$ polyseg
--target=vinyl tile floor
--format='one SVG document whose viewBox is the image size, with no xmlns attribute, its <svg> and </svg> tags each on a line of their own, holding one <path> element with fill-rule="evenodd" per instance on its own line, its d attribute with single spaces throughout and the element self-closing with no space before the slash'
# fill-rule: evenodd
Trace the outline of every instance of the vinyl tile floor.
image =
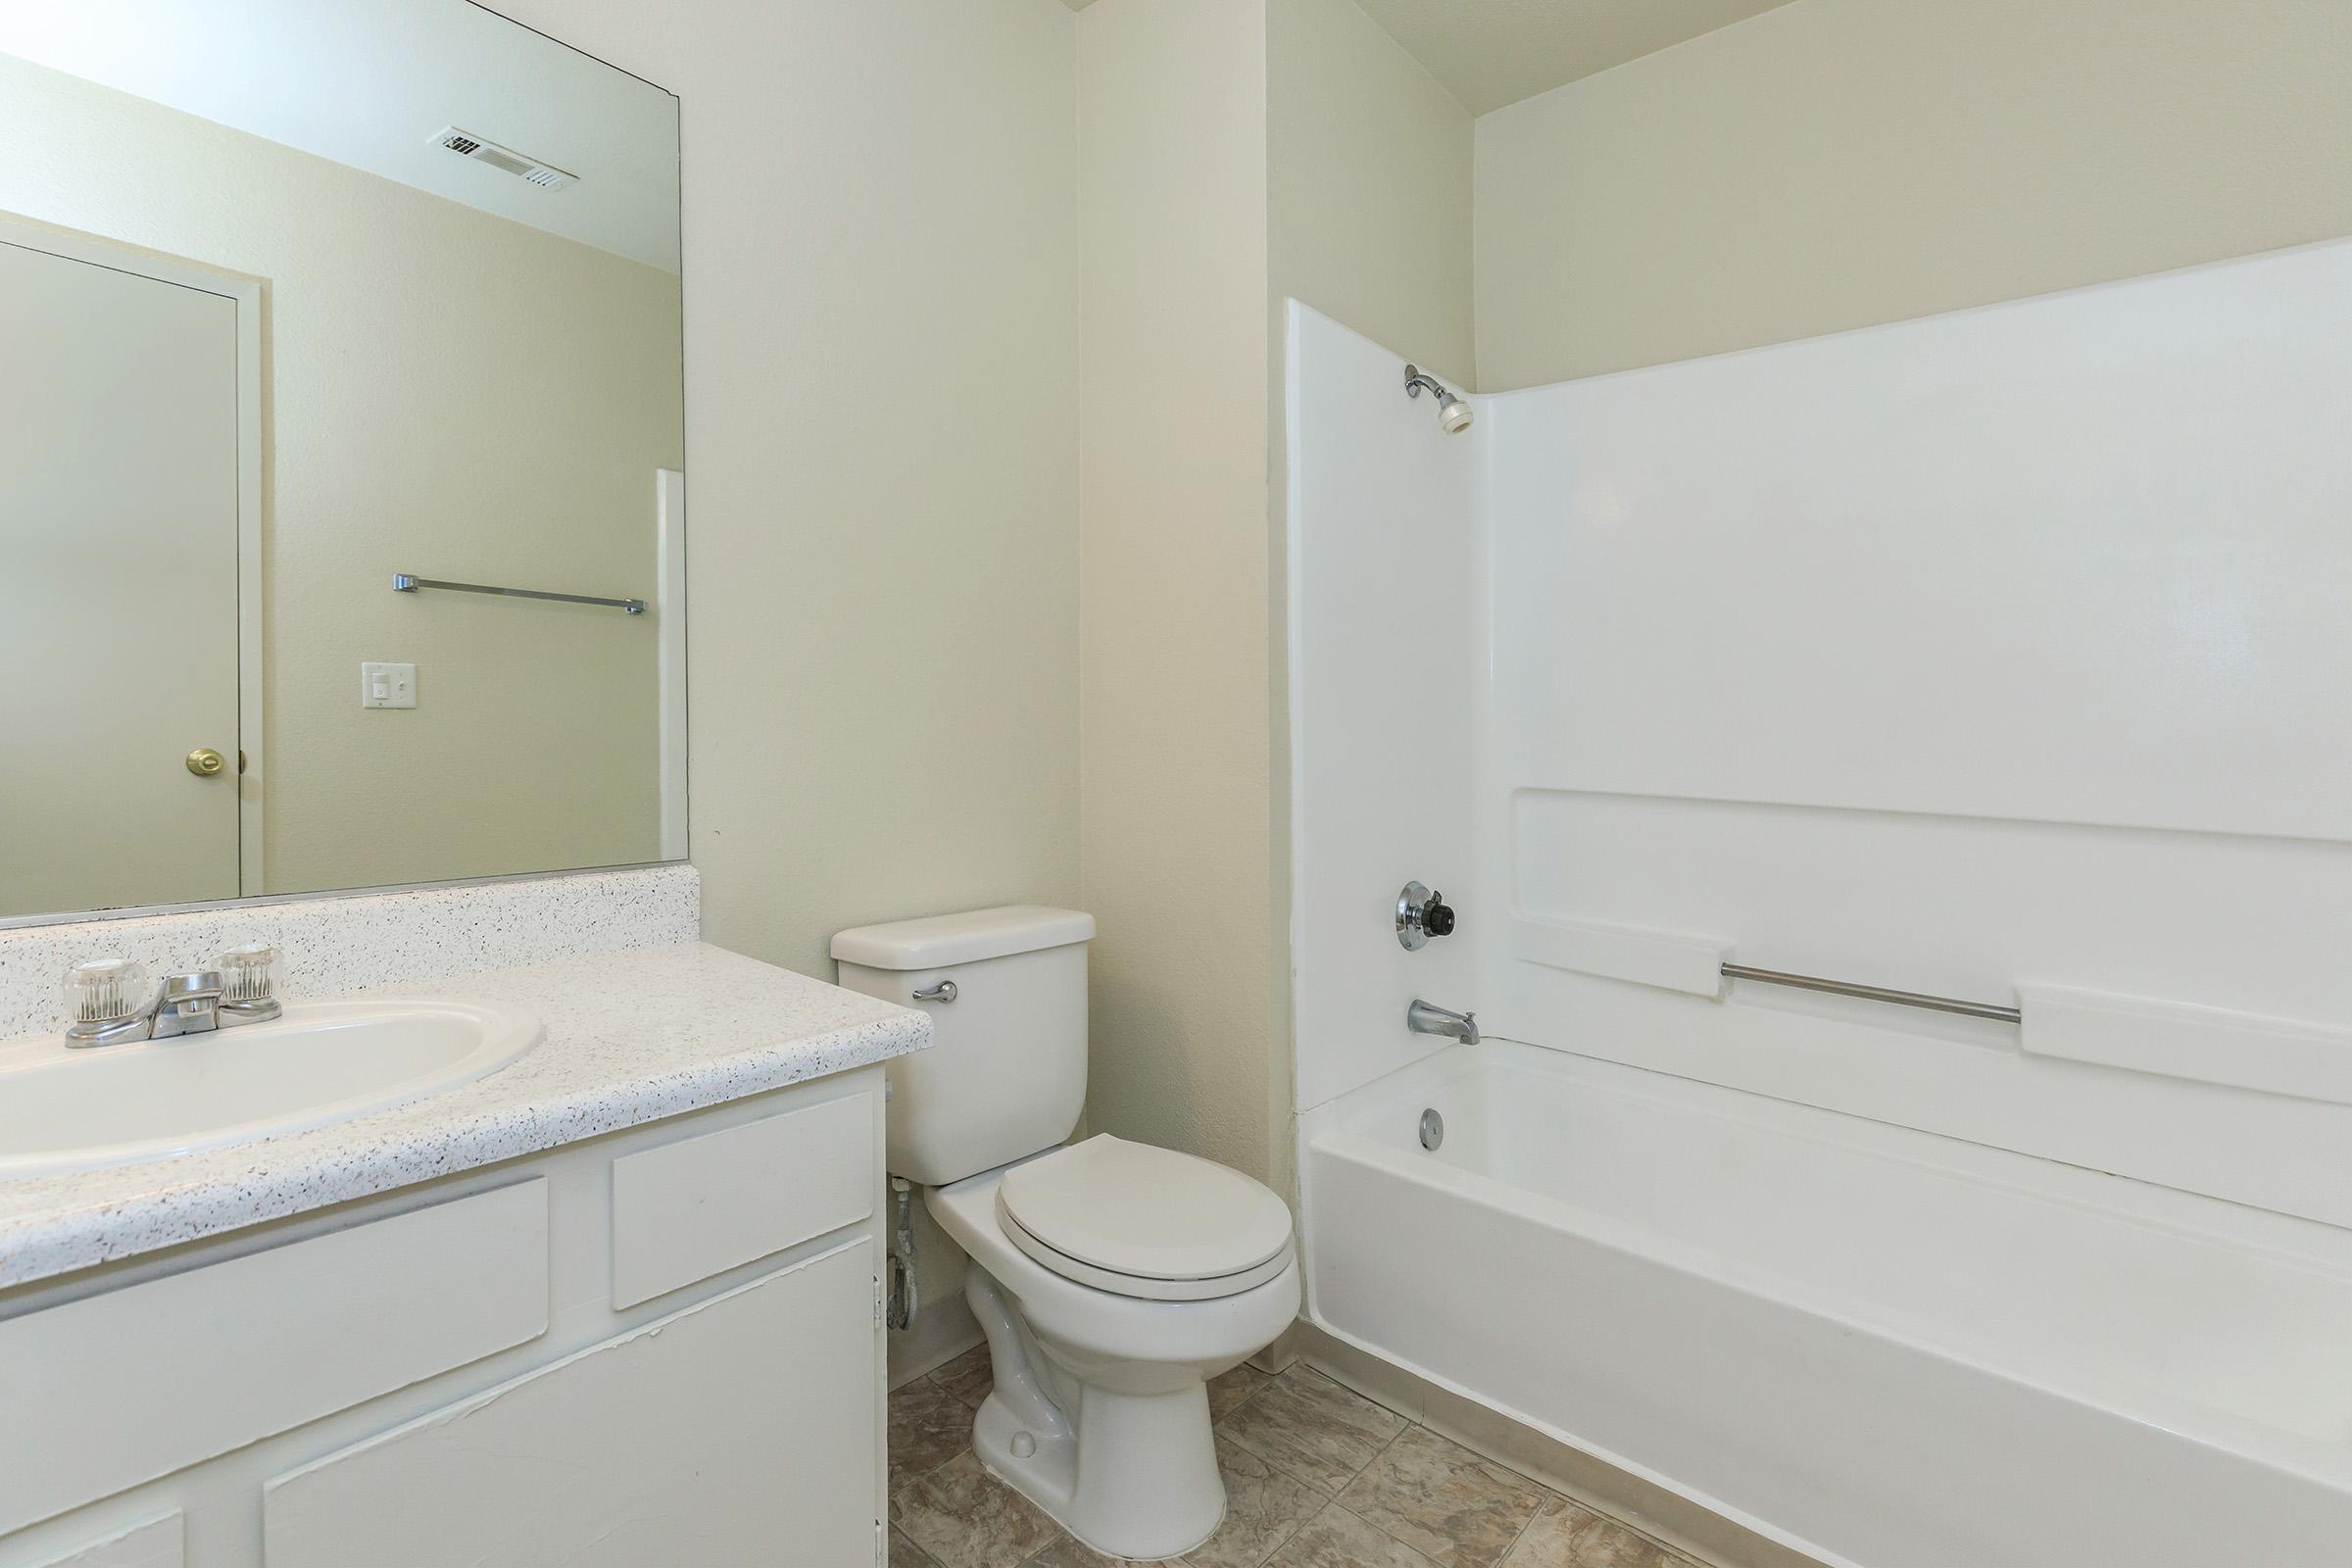
<svg viewBox="0 0 2352 1568">
<path fill-rule="evenodd" d="M 1699 1568 L 1693 1560 L 1383 1407 L 1301 1364 L 1274 1378 L 1244 1365 L 1214 1382 L 1209 1390 L 1217 1451 L 1229 1498 L 1227 1519 L 1207 1542 L 1178 1561 L 1186 1568 Z M 893 1393 L 889 1407 L 891 1568 L 1092 1568 L 1120 1563 L 1080 1545 L 1039 1509 L 985 1471 L 969 1445 L 972 1414 L 993 1386 L 984 1346 Z"/>
</svg>

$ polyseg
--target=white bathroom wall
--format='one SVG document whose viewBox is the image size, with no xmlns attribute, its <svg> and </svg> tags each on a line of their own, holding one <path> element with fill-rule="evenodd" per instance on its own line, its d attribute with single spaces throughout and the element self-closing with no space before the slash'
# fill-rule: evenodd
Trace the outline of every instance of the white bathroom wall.
<svg viewBox="0 0 2352 1568">
<path fill-rule="evenodd" d="M 2341 600 L 2352 563 L 2339 498 L 2352 486 L 2352 245 L 2335 243 L 1912 322 L 1483 399 L 1493 449 L 1494 751 L 1484 786 L 1489 905 L 1509 916 L 1476 929 L 1488 1023 L 1498 1033 L 2321 1217 L 2352 1222 L 2341 1152 L 2352 1140 L 2352 1009 L 2337 953 L 2352 917 L 2352 711 L 2339 697 L 2352 640 Z M 2025 998 L 2025 1030 L 1746 985 L 1720 996 L 1713 968 L 1727 955 L 1744 963 L 2011 1004 Z"/>
<path fill-rule="evenodd" d="M 1469 933 L 1500 907 L 1474 875 L 1480 703 L 1485 684 L 1485 588 L 1479 472 L 1489 433 L 1483 420 L 1461 435 L 1445 434 L 1429 399 L 1405 397 L 1402 359 L 1295 301 L 1288 307 L 1289 611 L 1297 1106 L 1308 1109 L 1447 1044 L 1404 1030 L 1403 1010 L 1415 995 L 1459 1009 L 1475 1004 L 1470 945 L 1457 936 L 1406 955 L 1395 937 L 1395 907 L 1401 885 L 1418 878 L 1447 896 Z"/>
</svg>

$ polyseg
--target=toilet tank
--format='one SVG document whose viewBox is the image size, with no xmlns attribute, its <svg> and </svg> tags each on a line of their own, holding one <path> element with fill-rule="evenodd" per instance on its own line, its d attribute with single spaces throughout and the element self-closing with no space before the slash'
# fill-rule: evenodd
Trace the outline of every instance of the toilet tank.
<svg viewBox="0 0 2352 1568">
<path fill-rule="evenodd" d="M 887 1163 L 890 1173 L 924 1186 L 944 1185 L 1056 1146 L 1074 1130 L 1084 1103 L 1087 1075 L 1087 946 L 1096 932 L 1091 914 L 1044 906 L 1014 906 L 861 927 L 836 934 L 831 944 L 842 986 L 927 1011 L 935 1027 L 931 1048 L 888 1062 Z"/>
</svg>

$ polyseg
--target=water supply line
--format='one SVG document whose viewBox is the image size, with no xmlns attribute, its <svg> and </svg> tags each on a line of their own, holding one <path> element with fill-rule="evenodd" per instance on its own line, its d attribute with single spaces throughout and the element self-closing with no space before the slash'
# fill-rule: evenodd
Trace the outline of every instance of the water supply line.
<svg viewBox="0 0 2352 1568">
<path fill-rule="evenodd" d="M 915 1275 L 915 1253 L 911 1226 L 912 1186 L 908 1181 L 893 1176 L 889 1181 L 894 1200 L 895 1219 L 889 1247 L 889 1282 L 886 1299 L 886 1323 L 892 1329 L 906 1329 L 913 1325 L 920 1301 Z"/>
</svg>

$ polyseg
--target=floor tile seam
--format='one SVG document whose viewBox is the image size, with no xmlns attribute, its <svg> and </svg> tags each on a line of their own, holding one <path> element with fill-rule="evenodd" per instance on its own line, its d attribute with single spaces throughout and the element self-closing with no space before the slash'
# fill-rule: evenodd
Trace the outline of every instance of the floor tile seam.
<svg viewBox="0 0 2352 1568">
<path fill-rule="evenodd" d="M 1418 1545 L 1378 1522 L 1351 1508 L 1345 1508 L 1345 1504 L 1338 1504 L 1352 1517 L 1379 1535 L 1394 1542 L 1426 1560 L 1436 1563 L 1437 1559 L 1433 1558 Z"/>
<path fill-rule="evenodd" d="M 927 1565 L 927 1568 L 941 1568 L 936 1559 L 899 1526 L 894 1522 L 889 1527 L 892 1534 L 904 1538 L 907 1544 L 917 1554 L 921 1565 Z"/>
<path fill-rule="evenodd" d="M 1335 1498 L 1334 1505 L 1375 1534 L 1396 1544 L 1423 1560 L 1434 1564 L 1438 1561 L 1413 1543 L 1404 1539 L 1354 1509 L 1347 1506 Z"/>
<path fill-rule="evenodd" d="M 1512 1556 L 1533 1529 L 1536 1522 L 1543 1517 L 1545 1505 L 1540 1504 L 1529 1517 L 1495 1560 L 1495 1568 L 1506 1568 Z M 1557 1496 L 1544 1488 L 1547 1496 Z"/>
<path fill-rule="evenodd" d="M 903 1476 L 903 1484 L 911 1485 L 929 1480 L 965 1455 L 976 1451 L 968 1444 L 945 1460 L 924 1471 Z M 886 1489 L 895 1492 L 896 1488 Z"/>
<path fill-rule="evenodd" d="M 1274 1380 L 1269 1377 L 1258 1382 L 1241 1398 L 1212 1420 L 1212 1429 L 1221 1428 L 1228 1419 L 1250 1404 L 1268 1388 L 1272 1386 Z"/>
<path fill-rule="evenodd" d="M 1279 1539 L 1275 1544 L 1255 1560 L 1251 1568 L 1264 1568 L 1281 1556 L 1290 1544 L 1316 1518 L 1327 1508 L 1338 1506 L 1334 1498 L 1324 1500 L 1321 1505 L 1311 1510 Z"/>
<path fill-rule="evenodd" d="M 1373 1520 L 1368 1518 L 1356 1509 L 1345 1507 L 1344 1497 L 1347 1490 L 1351 1489 L 1355 1482 L 1373 1466 L 1378 1463 L 1379 1455 L 1375 1456 L 1355 1477 L 1351 1477 L 1348 1489 L 1344 1489 L 1341 1496 L 1334 1501 L 1349 1514 L 1384 1536 L 1428 1559 L 1428 1554 L 1412 1542 Z M 1484 1462 L 1493 1463 L 1475 1449 L 1446 1438 L 1445 1434 L 1408 1419 L 1405 1427 L 1399 1431 L 1382 1450 L 1384 1454 L 1388 1447 L 1402 1440 L 1408 1434 L 1417 1429 L 1424 1432 L 1440 1441 L 1460 1448 Z M 1510 1543 L 1493 1561 L 1489 1568 L 1501 1568 L 1537 1520 L 1542 1515 L 1544 1503 L 1541 1501 L 1514 1535 Z M 1540 1492 L 1544 1499 L 1557 1499 L 1565 1501 L 1572 1501 L 1532 1477 L 1525 1476 L 1507 1466 L 1496 1464 L 1495 1467 L 1515 1476 Z M 1599 1515 L 1610 1519 L 1612 1523 L 1625 1523 L 1608 1515 Z M 1585 1511 L 1597 1513 L 1597 1510 L 1588 1509 Z M 1644 1535 L 1643 1540 L 1652 1539 Z M 1662 1546 L 1663 1543 L 1653 1543 Z M 1671 1553 L 1672 1547 L 1666 1548 Z"/>
<path fill-rule="evenodd" d="M 1338 1490 L 1328 1490 L 1324 1484 L 1301 1473 L 1271 1453 L 1254 1446 L 1241 1436 L 1228 1434 L 1230 1440 L 1240 1448 L 1287 1479 L 1306 1487 L 1326 1502 L 1336 1501 L 1338 1492 L 1345 1489 L 1345 1484 Z"/>
</svg>

